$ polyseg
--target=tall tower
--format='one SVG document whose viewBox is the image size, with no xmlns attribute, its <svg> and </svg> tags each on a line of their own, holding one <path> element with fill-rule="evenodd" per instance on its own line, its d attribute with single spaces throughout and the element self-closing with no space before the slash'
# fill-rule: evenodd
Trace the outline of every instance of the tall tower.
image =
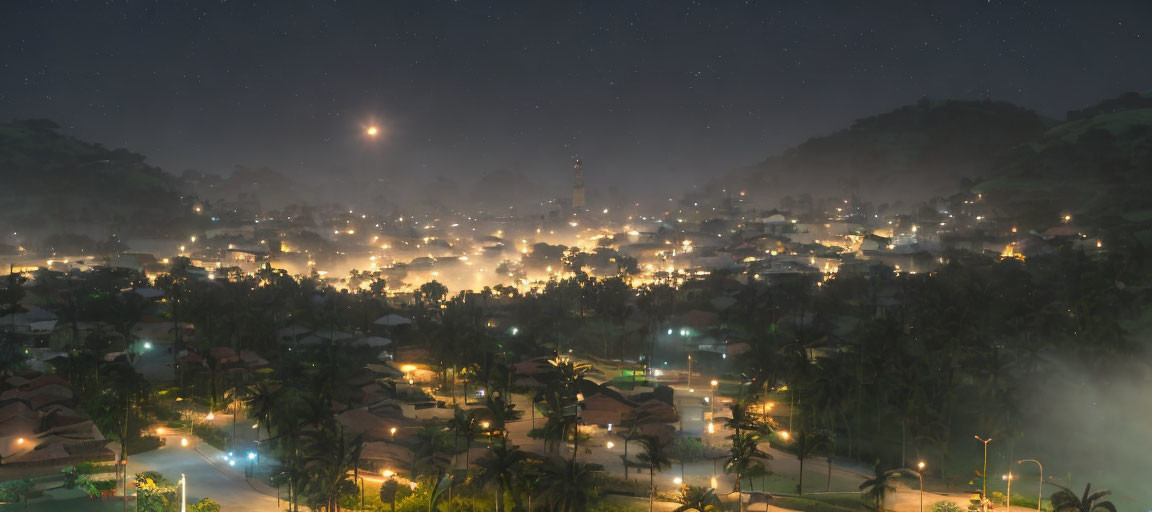
<svg viewBox="0 0 1152 512">
<path fill-rule="evenodd" d="M 574 210 L 579 210 L 585 208 L 585 193 L 582 166 L 581 161 L 577 158 L 574 163 L 573 172 L 574 170 L 574 186 L 573 191 L 572 206 Z"/>
</svg>

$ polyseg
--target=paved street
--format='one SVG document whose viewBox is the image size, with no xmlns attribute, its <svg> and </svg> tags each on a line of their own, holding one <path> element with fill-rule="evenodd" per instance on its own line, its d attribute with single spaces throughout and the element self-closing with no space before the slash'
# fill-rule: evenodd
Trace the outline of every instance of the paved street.
<svg viewBox="0 0 1152 512">
<path fill-rule="evenodd" d="M 129 470 L 132 474 L 148 470 L 158 471 L 173 481 L 178 480 L 181 473 L 185 474 L 188 482 L 188 494 L 190 502 L 206 496 L 220 503 L 223 510 L 230 512 L 273 512 L 277 510 L 275 496 L 258 492 L 244 478 L 242 466 L 229 467 L 218 450 L 204 443 L 194 443 L 188 447 L 179 446 L 178 438 L 169 438 L 169 445 L 157 450 L 129 457 Z"/>
</svg>

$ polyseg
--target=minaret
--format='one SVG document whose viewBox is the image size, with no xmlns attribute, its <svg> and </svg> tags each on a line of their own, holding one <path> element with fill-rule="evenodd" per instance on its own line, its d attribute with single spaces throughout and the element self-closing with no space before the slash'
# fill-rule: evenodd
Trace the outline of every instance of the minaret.
<svg viewBox="0 0 1152 512">
<path fill-rule="evenodd" d="M 573 210 L 582 210 L 585 205 L 585 193 L 582 166 L 581 161 L 577 158 L 574 163 L 574 185 L 572 203 Z"/>
</svg>

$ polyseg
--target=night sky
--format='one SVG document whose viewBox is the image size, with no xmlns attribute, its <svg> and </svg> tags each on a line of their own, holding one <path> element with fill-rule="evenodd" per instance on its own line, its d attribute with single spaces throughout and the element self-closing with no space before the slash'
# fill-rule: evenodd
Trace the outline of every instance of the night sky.
<svg viewBox="0 0 1152 512">
<path fill-rule="evenodd" d="M 546 180 L 567 177 L 572 155 L 582 157 L 591 188 L 622 176 L 634 180 L 659 176 L 666 187 L 682 189 L 684 181 L 753 162 L 808 137 L 844 127 L 853 119 L 928 98 L 1000 98 L 1055 116 L 1122 91 L 1152 89 L 1152 2 L 1038 1 L 776 2 L 676 1 L 622 2 L 497 2 L 461 1 L 364 2 L 50 1 L 5 1 L 0 8 L 0 118 L 52 118 L 76 136 L 145 153 L 153 162 L 175 172 L 188 168 L 225 173 L 234 165 L 269 166 L 302 175 L 323 175 L 333 169 L 372 170 L 383 167 L 405 175 L 458 177 L 514 168 Z M 376 143 L 364 140 L 363 127 L 379 121 L 388 135 Z"/>
</svg>

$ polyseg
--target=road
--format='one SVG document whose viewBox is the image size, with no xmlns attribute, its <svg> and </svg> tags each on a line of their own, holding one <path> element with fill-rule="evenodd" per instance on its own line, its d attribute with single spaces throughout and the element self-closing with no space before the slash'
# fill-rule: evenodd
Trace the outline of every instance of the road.
<svg viewBox="0 0 1152 512">
<path fill-rule="evenodd" d="M 276 497 L 256 490 L 244 477 L 242 465 L 231 467 L 225 462 L 222 453 L 212 447 L 193 438 L 189 438 L 191 442 L 189 447 L 181 447 L 177 436 L 169 439 L 168 445 L 159 449 L 129 457 L 129 470 L 132 474 L 144 471 L 158 471 L 173 481 L 178 481 L 182 472 L 186 477 L 189 503 L 204 497 L 208 497 L 219 503 L 223 510 L 231 512 L 274 512 L 278 510 Z"/>
</svg>

